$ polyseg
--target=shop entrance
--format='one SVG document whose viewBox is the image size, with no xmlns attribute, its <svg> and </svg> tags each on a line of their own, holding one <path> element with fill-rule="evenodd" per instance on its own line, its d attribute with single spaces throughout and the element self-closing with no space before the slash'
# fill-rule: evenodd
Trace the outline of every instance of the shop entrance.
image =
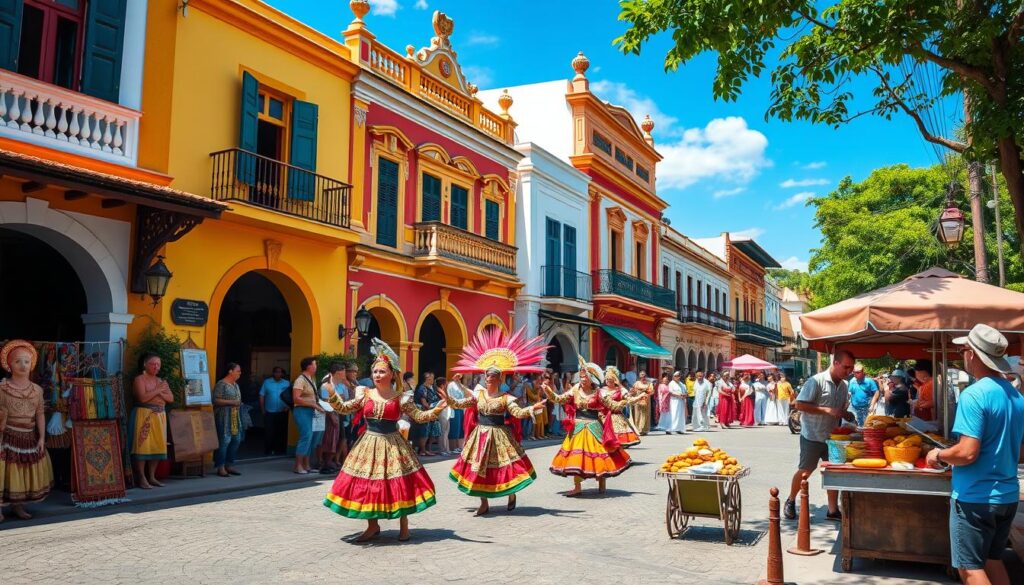
<svg viewBox="0 0 1024 585">
<path fill-rule="evenodd" d="M 5 308 L 3 317 L 0 321 L 0 340 L 18 338 L 39 341 L 80 341 L 85 339 L 85 328 L 81 316 L 89 311 L 85 289 L 74 268 L 62 254 L 42 240 L 30 235 L 0 227 L 0 291 L 0 306 Z"/>
<path fill-rule="evenodd" d="M 560 333 L 551 338 L 546 356 L 548 367 L 553 369 L 557 373 L 561 373 L 567 371 L 574 371 L 579 368 L 572 367 L 576 361 L 574 349 L 570 341 L 562 334 Z"/>
<path fill-rule="evenodd" d="M 229 361 L 241 364 L 243 374 L 238 383 L 241 390 L 243 403 L 250 406 L 253 423 L 238 453 L 239 458 L 262 457 L 264 441 L 262 418 L 259 406 L 259 391 L 264 379 L 271 376 L 274 366 L 285 368 L 287 379 L 294 379 L 298 373 L 290 371 L 292 344 L 292 317 L 284 295 L 272 281 L 256 270 L 245 274 L 232 284 L 223 301 L 219 315 L 217 358 L 219 363 L 215 364 L 215 379 L 219 380 L 225 373 L 225 366 Z"/>
<path fill-rule="evenodd" d="M 424 372 L 433 372 L 436 377 L 447 376 L 447 368 L 445 352 L 447 345 L 447 339 L 444 328 L 439 320 L 434 314 L 430 314 L 424 320 L 421 327 L 418 340 L 422 345 L 419 352 L 418 371 L 420 377 L 416 380 L 417 384 L 421 383 Z"/>
</svg>

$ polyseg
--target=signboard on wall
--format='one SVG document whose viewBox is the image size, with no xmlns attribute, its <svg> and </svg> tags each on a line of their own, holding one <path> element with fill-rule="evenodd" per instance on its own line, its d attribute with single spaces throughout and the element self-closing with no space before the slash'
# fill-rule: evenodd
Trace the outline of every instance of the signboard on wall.
<svg viewBox="0 0 1024 585">
<path fill-rule="evenodd" d="M 208 360 L 206 350 L 202 349 L 181 349 L 181 364 L 182 374 L 186 381 L 185 396 L 185 402 L 186 406 L 205 404 L 212 404 L 212 398 L 210 384 L 210 376 Z"/>
<path fill-rule="evenodd" d="M 170 312 L 172 320 L 176 325 L 197 326 L 203 326 L 208 322 L 209 310 L 208 305 L 204 301 L 184 299 L 175 299 L 172 303 Z"/>
</svg>

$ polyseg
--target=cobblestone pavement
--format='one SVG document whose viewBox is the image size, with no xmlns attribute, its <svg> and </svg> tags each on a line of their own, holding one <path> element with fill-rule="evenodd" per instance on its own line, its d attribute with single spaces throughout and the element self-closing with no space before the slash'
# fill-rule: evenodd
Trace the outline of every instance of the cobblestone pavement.
<svg viewBox="0 0 1024 585">
<path fill-rule="evenodd" d="M 518 509 L 507 514 L 503 500 L 493 500 L 491 516 L 480 518 L 471 516 L 479 500 L 461 494 L 446 477 L 452 460 L 436 460 L 426 464 L 438 490 L 438 505 L 411 518 L 412 541 L 397 543 L 398 521 L 383 523 L 381 539 L 368 546 L 348 543 L 366 524 L 336 516 L 320 504 L 329 482 L 289 489 L 280 487 L 158 504 L 125 507 L 114 513 L 79 515 L 47 524 L 14 528 L 9 519 L 0 535 L 0 581 L 6 585 L 36 583 L 336 583 L 356 580 L 367 583 L 568 583 L 577 580 L 587 583 L 755 583 L 765 569 L 768 488 L 787 484 L 796 461 L 797 440 L 784 428 L 759 428 L 700 434 L 754 468 L 751 476 L 743 480 L 743 522 L 740 541 L 731 547 L 724 545 L 722 526 L 718 520 L 696 519 L 682 539 L 669 540 L 665 527 L 666 482 L 653 477 L 663 458 L 690 444 L 695 435 L 651 435 L 629 451 L 637 463 L 620 477 L 608 480 L 608 493 L 598 496 L 594 482 L 585 483 L 585 496 L 571 500 L 559 495 L 571 486 L 571 480 L 551 475 L 546 468 L 558 446 L 529 446 L 528 453 L 538 470 L 538 481 L 519 494 Z M 834 534 L 835 529 L 822 521 L 819 508 L 815 533 Z M 812 505 L 824 499 L 815 480 L 812 484 Z M 792 543 L 794 526 L 784 527 L 783 547 Z M 827 576 L 812 581 L 828 583 Z"/>
</svg>

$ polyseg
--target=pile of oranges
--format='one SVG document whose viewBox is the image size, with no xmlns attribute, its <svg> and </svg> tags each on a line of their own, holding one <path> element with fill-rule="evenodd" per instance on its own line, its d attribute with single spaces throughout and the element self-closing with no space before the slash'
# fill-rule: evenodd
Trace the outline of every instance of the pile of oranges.
<svg viewBox="0 0 1024 585">
<path fill-rule="evenodd" d="M 717 448 L 711 448 L 706 439 L 697 438 L 691 446 L 681 453 L 669 456 L 660 467 L 660 471 L 668 473 L 686 472 L 691 466 L 695 466 L 710 462 L 721 461 L 723 465 L 722 469 L 719 473 L 723 475 L 734 475 L 742 469 L 736 458 L 731 456 L 726 452 Z"/>
</svg>

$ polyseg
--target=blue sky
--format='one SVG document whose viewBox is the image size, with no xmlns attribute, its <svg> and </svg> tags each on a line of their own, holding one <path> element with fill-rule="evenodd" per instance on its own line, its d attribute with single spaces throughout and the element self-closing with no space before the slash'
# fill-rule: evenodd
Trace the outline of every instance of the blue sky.
<svg viewBox="0 0 1024 585">
<path fill-rule="evenodd" d="M 715 57 L 705 54 L 674 73 L 664 73 L 662 60 L 671 40 L 665 35 L 650 42 L 639 56 L 621 54 L 611 43 L 627 26 L 618 20 L 618 3 L 610 0 L 561 0 L 521 5 L 515 2 L 451 0 L 370 0 L 374 8 L 365 21 L 380 41 L 403 53 L 405 45 L 427 46 L 432 35 L 431 11 L 442 10 L 456 22 L 452 42 L 468 80 L 484 89 L 571 78 L 571 59 L 582 49 L 592 63 L 588 72 L 593 88 L 604 99 L 624 106 L 640 119 L 649 112 L 656 121 L 655 144 L 666 159 L 658 166 L 658 193 L 672 205 L 667 212 L 673 226 L 692 237 L 707 237 L 726 231 L 751 234 L 778 260 L 788 267 L 805 267 L 812 248 L 817 246 L 821 236 L 813 226 L 813 210 L 803 205 L 807 197 L 829 193 L 845 175 L 860 181 L 876 168 L 898 163 L 921 166 L 937 163 L 935 151 L 923 141 L 910 119 L 901 116 L 891 121 L 865 116 L 840 129 L 764 119 L 771 90 L 767 77 L 749 82 L 737 103 L 715 102 L 711 93 Z M 337 39 L 353 17 L 346 3 L 308 0 L 268 0 L 271 5 Z"/>
</svg>

